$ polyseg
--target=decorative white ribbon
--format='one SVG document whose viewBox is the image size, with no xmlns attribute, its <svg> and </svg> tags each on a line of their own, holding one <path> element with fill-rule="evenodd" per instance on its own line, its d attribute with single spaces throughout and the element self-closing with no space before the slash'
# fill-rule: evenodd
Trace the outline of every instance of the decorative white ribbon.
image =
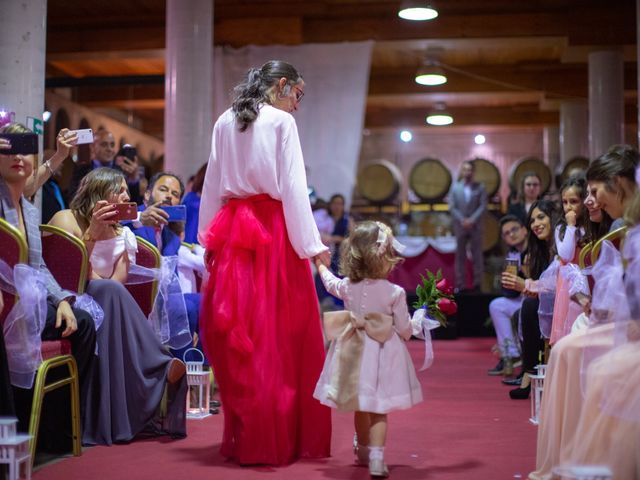
<svg viewBox="0 0 640 480">
<path fill-rule="evenodd" d="M 425 345 L 425 357 L 422 365 L 418 371 L 424 371 L 432 365 L 434 358 L 434 353 L 432 344 L 430 331 L 440 326 L 439 322 L 426 315 L 426 308 L 419 308 L 414 313 L 411 319 L 412 335 L 420 339 L 424 339 Z"/>
<path fill-rule="evenodd" d="M 126 284 L 137 284 L 158 281 L 158 293 L 155 299 L 153 307 L 148 319 L 161 342 L 174 349 L 180 349 L 190 344 L 192 340 L 184 297 L 176 271 L 178 256 L 162 256 L 161 268 L 149 268 L 138 265 L 131 264 Z"/>
<path fill-rule="evenodd" d="M 378 254 L 381 255 L 388 244 L 390 238 L 392 247 L 400 254 L 402 254 L 406 247 L 398 241 L 394 237 L 391 230 L 388 226 L 381 222 L 375 222 L 378 227 L 378 236 L 376 242 L 378 245 Z"/>
<path fill-rule="evenodd" d="M 25 264 L 18 264 L 12 269 L 4 261 L 0 260 L 0 289 L 12 295 L 19 295 L 20 300 L 16 302 L 6 318 L 3 327 L 4 338 L 6 346 L 11 383 L 17 387 L 30 390 L 33 386 L 36 370 L 42 362 L 41 347 L 41 334 L 45 326 L 47 311 L 47 299 L 46 278 L 41 272 Z"/>
</svg>

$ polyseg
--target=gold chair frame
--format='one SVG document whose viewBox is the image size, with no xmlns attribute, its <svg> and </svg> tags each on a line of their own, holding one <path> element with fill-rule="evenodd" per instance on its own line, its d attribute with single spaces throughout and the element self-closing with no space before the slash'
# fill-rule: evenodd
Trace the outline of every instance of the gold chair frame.
<svg viewBox="0 0 640 480">
<path fill-rule="evenodd" d="M 586 259 L 593 247 L 593 242 L 588 242 L 581 250 L 579 256 L 578 264 L 580 268 L 580 269 L 584 269 L 586 266 Z"/>
<path fill-rule="evenodd" d="M 608 233 L 597 241 L 596 242 L 591 250 L 591 264 L 594 265 L 598 258 L 603 242 L 607 240 L 610 241 L 620 239 L 620 245 L 617 249 L 622 250 L 622 244 L 628 228 L 626 225 Z"/>
<path fill-rule="evenodd" d="M 156 247 L 148 241 L 140 236 L 136 236 L 137 243 L 142 245 L 149 249 L 153 254 L 155 258 L 155 268 L 161 268 L 161 254 L 157 247 Z M 158 281 L 154 280 L 152 285 L 151 300 L 151 305 L 153 305 L 157 294 L 158 288 Z"/>
</svg>

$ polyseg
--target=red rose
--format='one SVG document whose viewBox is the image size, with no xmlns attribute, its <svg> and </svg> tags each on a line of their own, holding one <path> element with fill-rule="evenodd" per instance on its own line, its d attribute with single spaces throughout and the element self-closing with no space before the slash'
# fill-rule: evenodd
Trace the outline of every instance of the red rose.
<svg viewBox="0 0 640 480">
<path fill-rule="evenodd" d="M 441 312 L 447 315 L 454 315 L 457 311 L 457 306 L 456 302 L 447 298 L 442 298 L 437 301 L 437 305 Z"/>
<path fill-rule="evenodd" d="M 436 285 L 436 288 L 443 293 L 449 295 L 453 294 L 453 288 L 448 282 L 446 278 L 442 278 Z"/>
</svg>

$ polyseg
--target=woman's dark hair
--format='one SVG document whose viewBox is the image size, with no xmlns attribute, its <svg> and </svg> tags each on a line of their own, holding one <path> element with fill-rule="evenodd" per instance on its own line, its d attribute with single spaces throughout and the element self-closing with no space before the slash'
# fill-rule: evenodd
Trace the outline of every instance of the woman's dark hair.
<svg viewBox="0 0 640 480">
<path fill-rule="evenodd" d="M 330 198 L 327 209 L 329 214 L 333 217 L 333 213 L 331 209 L 331 206 L 334 201 L 334 200 L 341 199 L 344 205 L 345 201 L 346 203 L 345 198 L 342 194 L 335 194 L 330 197 Z"/>
<path fill-rule="evenodd" d="M 615 181 L 616 177 L 621 177 L 635 184 L 635 173 L 636 169 L 640 163 L 640 153 L 634 148 L 628 145 L 614 145 L 604 154 L 594 160 L 589 166 L 586 172 L 586 177 L 587 181 L 599 181 L 604 182 L 606 187 L 610 192 L 615 192 L 619 190 L 615 185 Z"/>
<path fill-rule="evenodd" d="M 206 163 L 202 165 L 193 178 L 191 190 L 193 192 L 199 194 L 202 192 L 205 176 L 208 164 Z"/>
<path fill-rule="evenodd" d="M 598 240 L 608 233 L 613 222 L 613 219 L 601 208 L 601 212 L 602 220 L 599 222 L 594 222 L 587 218 L 585 224 L 585 244 L 590 242 L 594 242 Z"/>
<path fill-rule="evenodd" d="M 265 63 L 260 69 L 252 68 L 248 71 L 243 82 L 234 88 L 234 99 L 231 107 L 240 131 L 244 132 L 257 118 L 260 104 L 264 103 L 273 104 L 276 98 L 277 93 L 275 88 L 282 77 L 286 78 L 289 88 L 301 82 L 302 78 L 295 68 L 288 63 L 277 60 L 272 60 Z"/>
<path fill-rule="evenodd" d="M 575 189 L 578 197 L 583 201 L 586 195 L 586 177 L 581 173 L 579 174 L 572 175 L 565 180 L 561 186 L 559 191 L 562 200 L 562 193 L 566 190 L 571 188 Z M 586 227 L 587 219 L 585 212 L 586 209 L 583 204 L 581 213 L 576 219 L 576 226 L 578 229 Z M 560 225 L 560 239 L 564 239 L 567 226 L 566 220 L 564 215 L 560 213 L 557 225 Z M 577 233 L 578 245 L 584 245 L 584 238 L 580 238 L 578 231 Z"/>
<path fill-rule="evenodd" d="M 553 227 L 556 223 L 558 215 L 558 209 L 556 203 L 550 200 L 540 199 L 533 203 L 528 213 L 526 224 L 528 230 L 529 230 L 527 251 L 529 260 L 529 268 L 530 278 L 534 279 L 538 279 L 541 274 L 548 266 L 554 253 L 554 236 Z M 536 208 L 540 210 L 550 218 L 550 225 L 551 231 L 548 240 L 540 240 L 533 232 L 531 228 L 533 212 Z"/>
</svg>

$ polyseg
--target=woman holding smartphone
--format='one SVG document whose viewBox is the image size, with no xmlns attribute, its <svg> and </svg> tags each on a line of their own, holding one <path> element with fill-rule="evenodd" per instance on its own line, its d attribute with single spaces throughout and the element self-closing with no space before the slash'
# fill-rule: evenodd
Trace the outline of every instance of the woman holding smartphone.
<svg viewBox="0 0 640 480">
<path fill-rule="evenodd" d="M 521 292 L 525 295 L 520 312 L 520 317 L 522 336 L 522 369 L 523 375 L 520 387 L 510 391 L 510 398 L 515 399 L 527 399 L 531 388 L 529 375 L 535 373 L 535 366 L 539 361 L 538 355 L 543 346 L 540 330 L 538 314 L 538 308 L 539 304 L 537 282 L 543 272 L 549 265 L 555 253 L 553 228 L 556 223 L 558 212 L 557 207 L 553 201 L 543 199 L 533 203 L 529 211 L 526 224 L 529 231 L 527 253 L 525 259 L 526 272 L 530 278 L 525 279 L 507 271 L 502 272 L 502 287 Z"/>
<path fill-rule="evenodd" d="M 154 332 L 147 319 L 124 285 L 131 264 L 135 262 L 137 244 L 133 232 L 118 223 L 119 205 L 129 202 L 127 184 L 122 172 L 109 168 L 97 168 L 83 178 L 69 209 L 58 212 L 49 223 L 61 228 L 83 240 L 90 256 L 91 278 L 86 290 L 104 310 L 104 321 L 97 333 L 98 363 L 92 382 L 92 399 L 83 420 L 83 444 L 107 444 L 130 441 L 139 433 L 144 431 L 182 437 L 186 436 L 185 413 L 186 387 L 185 366 L 181 361 L 171 357 Z M 166 388 L 168 396 L 167 412 L 163 418 L 159 413 L 159 406 Z"/>
</svg>

